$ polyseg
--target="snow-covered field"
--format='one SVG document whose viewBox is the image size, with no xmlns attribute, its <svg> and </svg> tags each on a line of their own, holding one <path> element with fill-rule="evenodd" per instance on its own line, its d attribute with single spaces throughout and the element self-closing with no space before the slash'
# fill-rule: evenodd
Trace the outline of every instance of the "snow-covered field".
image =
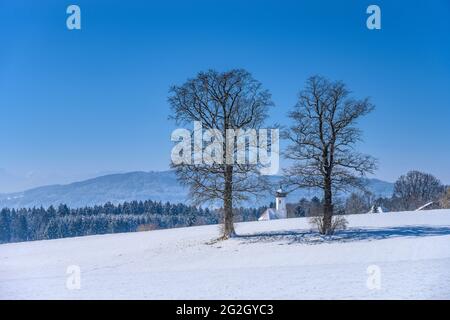
<svg viewBox="0 0 450 320">
<path fill-rule="evenodd" d="M 450 299 L 450 210 L 358 215 L 348 216 L 350 230 L 340 233 L 332 239 L 324 239 L 311 232 L 307 219 L 291 219 L 237 224 L 237 232 L 242 236 L 231 240 L 210 244 L 210 240 L 218 235 L 218 226 L 207 226 L 133 233 L 95 236 L 0 245 L 0 298 L 5 299 L 241 299 L 383 299 Z M 80 268 L 80 289 L 70 289 L 66 286 L 67 278 L 76 279 L 76 274 L 66 274 L 67 268 L 74 265 Z"/>
</svg>

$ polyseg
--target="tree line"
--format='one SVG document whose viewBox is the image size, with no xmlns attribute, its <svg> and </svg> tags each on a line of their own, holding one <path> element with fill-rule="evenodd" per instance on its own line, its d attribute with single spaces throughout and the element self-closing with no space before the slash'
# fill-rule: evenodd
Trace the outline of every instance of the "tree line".
<svg viewBox="0 0 450 320">
<path fill-rule="evenodd" d="M 221 223 L 224 213 L 223 209 L 214 209 L 178 204 L 165 203 L 148 200 L 126 202 L 116 205 L 109 203 L 97 206 L 80 208 L 70 208 L 66 205 L 62 204 L 56 207 L 11 209 L 7 208 L 0 209 L 0 243 L 27 241 L 113 233 L 130 232 L 203 225 Z M 430 174 L 417 171 L 410 171 L 395 182 L 392 197 L 377 197 L 368 191 L 354 192 L 347 197 L 340 197 L 335 199 L 334 214 L 338 216 L 346 214 L 358 214 L 383 211 L 403 211 L 414 210 L 428 203 L 433 203 L 429 208 L 450 208 L 450 187 L 444 186 L 437 178 Z M 296 202 L 287 204 L 288 217 L 323 217 L 324 199 L 315 196 L 310 199 L 303 198 Z M 235 208 L 233 214 L 235 221 L 256 221 L 267 207 L 263 206 L 258 208 Z M 270 207 L 276 206 L 271 202 Z"/>
<path fill-rule="evenodd" d="M 444 185 L 435 177 L 431 174 L 413 170 L 404 175 L 400 176 L 394 185 L 393 194 L 389 197 L 379 197 L 368 191 L 353 192 L 348 197 L 335 199 L 335 206 L 334 210 L 336 215 L 387 212 L 409 211 L 418 209 L 426 204 L 430 205 L 425 209 L 446 209 L 450 208 L 450 187 Z M 322 215 L 324 203 L 324 201 L 316 196 L 311 199 L 304 198 L 296 203 L 288 204 L 291 217 L 313 217 Z"/>
<path fill-rule="evenodd" d="M 0 243 L 14 242 L 72 237 L 101 234 L 142 231 L 211 224 L 217 224 L 223 214 L 222 210 L 205 208 L 178 204 L 165 203 L 148 200 L 149 201 L 133 201 L 115 205 L 111 203 L 91 207 L 77 208 L 69 208 L 65 203 L 56 207 L 52 206 L 45 208 L 29 208 L 15 209 L 3 208 L 0 212 Z M 256 220 L 265 208 L 235 208 L 235 215 L 239 221 L 249 221 Z"/>
</svg>

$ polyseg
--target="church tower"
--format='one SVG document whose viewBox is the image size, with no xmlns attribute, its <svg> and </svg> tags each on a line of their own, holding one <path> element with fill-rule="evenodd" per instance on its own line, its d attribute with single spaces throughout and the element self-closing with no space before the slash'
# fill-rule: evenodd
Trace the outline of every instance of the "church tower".
<svg viewBox="0 0 450 320">
<path fill-rule="evenodd" d="M 264 221 L 276 219 L 283 219 L 287 218 L 286 199 L 287 193 L 282 191 L 282 189 L 281 188 L 276 191 L 275 200 L 275 208 L 267 208 L 264 212 L 259 218 L 258 221 Z"/>
<path fill-rule="evenodd" d="M 285 218 L 287 217 L 286 202 L 286 197 L 287 193 L 282 191 L 281 187 L 280 189 L 277 190 L 276 195 L 276 209 L 277 215 L 281 218 Z"/>
</svg>

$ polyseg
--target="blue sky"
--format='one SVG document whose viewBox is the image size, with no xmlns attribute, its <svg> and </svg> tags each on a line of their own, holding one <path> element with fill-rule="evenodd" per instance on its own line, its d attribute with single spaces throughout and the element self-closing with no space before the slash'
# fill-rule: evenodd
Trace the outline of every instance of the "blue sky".
<svg viewBox="0 0 450 320">
<path fill-rule="evenodd" d="M 320 74 L 346 82 L 356 97 L 370 96 L 377 109 L 360 123 L 365 138 L 359 149 L 379 158 L 378 178 L 393 181 L 401 174 L 411 169 L 418 169 L 433 173 L 446 183 L 450 183 L 450 36 L 450 1 L 425 1 L 203 1 L 4 1 L 0 2 L 0 151 L 0 169 L 21 176 L 32 173 L 42 175 L 41 184 L 58 182 L 46 177 L 80 177 L 108 171 L 167 170 L 172 146 L 169 136 L 175 125 L 167 120 L 169 113 L 167 98 L 169 85 L 181 83 L 201 70 L 211 68 L 222 70 L 239 67 L 247 69 L 272 92 L 275 104 L 268 122 L 288 123 L 287 112 L 295 103 L 296 95 L 309 75 Z M 371 4 L 379 4 L 382 14 L 382 29 L 373 31 L 366 29 L 366 7 Z M 82 30 L 69 31 L 66 27 L 66 9 L 71 3 L 81 6 Z"/>
</svg>

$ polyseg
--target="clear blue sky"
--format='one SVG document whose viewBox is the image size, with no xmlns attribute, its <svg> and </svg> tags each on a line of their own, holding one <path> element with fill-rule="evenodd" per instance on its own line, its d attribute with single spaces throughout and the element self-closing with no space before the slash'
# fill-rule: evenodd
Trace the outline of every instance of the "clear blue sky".
<svg viewBox="0 0 450 320">
<path fill-rule="evenodd" d="M 1 1 L 0 5 L 0 168 L 15 173 L 39 172 L 45 175 L 77 176 L 106 171 L 157 170 L 167 169 L 172 145 L 169 136 L 175 125 L 168 121 L 169 109 L 167 102 L 168 87 L 172 84 L 179 84 L 199 71 L 211 68 L 222 70 L 238 67 L 247 69 L 271 91 L 276 107 L 272 110 L 270 122 L 287 123 L 286 113 L 295 103 L 297 93 L 309 75 L 320 74 L 346 82 L 356 97 L 371 96 L 377 110 L 361 122 L 365 137 L 360 149 L 379 158 L 380 167 L 375 176 L 390 181 L 413 168 L 433 173 L 446 183 L 450 183 L 450 1 L 434 1 L 218 1 L 45 1 Z M 382 31 L 371 31 L 366 28 L 366 7 L 377 3 L 382 9 Z M 70 3 L 81 6 L 82 30 L 69 31 L 66 27 L 66 8 Z"/>
</svg>

